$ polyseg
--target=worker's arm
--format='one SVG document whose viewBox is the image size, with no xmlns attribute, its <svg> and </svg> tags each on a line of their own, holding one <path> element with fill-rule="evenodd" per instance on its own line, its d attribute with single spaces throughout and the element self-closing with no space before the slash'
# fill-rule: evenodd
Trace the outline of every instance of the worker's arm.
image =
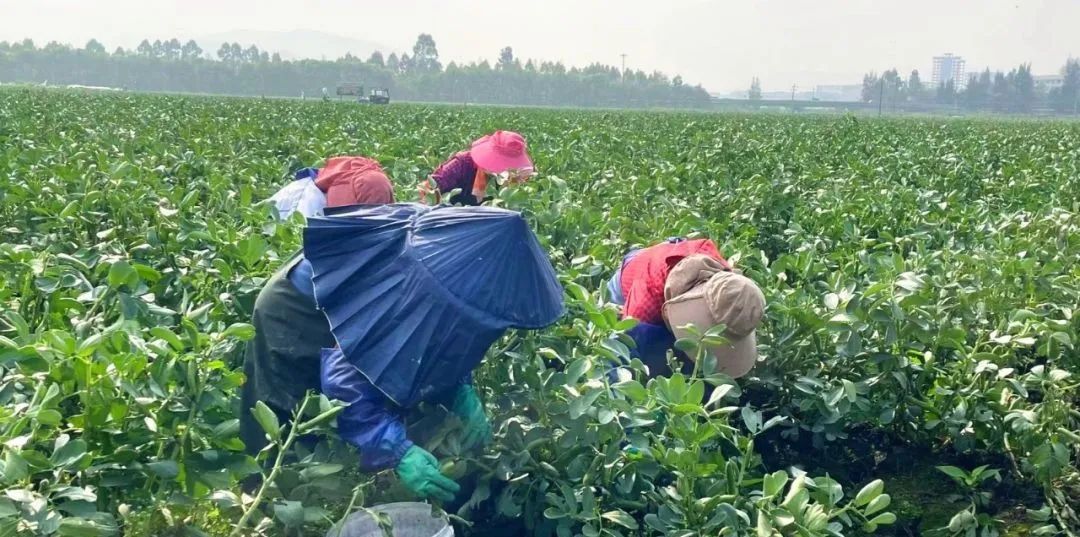
<svg viewBox="0 0 1080 537">
<path fill-rule="evenodd" d="M 484 170 L 477 167 L 475 171 L 472 183 L 472 188 L 471 192 L 474 198 L 478 200 L 483 200 L 487 190 L 488 177 Z"/>
<path fill-rule="evenodd" d="M 665 363 L 667 351 L 673 347 L 675 340 L 673 333 L 663 324 L 655 324 L 641 322 L 626 332 L 634 341 L 636 347 L 630 351 L 632 356 L 640 359 L 652 369 L 653 365 Z"/>
<path fill-rule="evenodd" d="M 456 190 L 461 191 L 450 199 L 449 203 L 460 203 L 468 205 L 480 205 L 483 194 L 478 197 L 474 195 L 476 181 L 481 172 L 472 160 L 468 152 L 460 152 L 451 157 L 431 173 L 430 180 L 442 195 L 446 195 Z M 482 180 L 486 182 L 486 174 Z"/>
<path fill-rule="evenodd" d="M 327 397 L 344 402 L 347 406 L 337 419 L 339 436 L 360 450 L 360 468 L 367 473 L 395 467 L 413 444 L 407 437 L 400 410 L 347 360 L 339 348 L 323 350 L 321 365 L 321 377 L 322 391 Z"/>
<path fill-rule="evenodd" d="M 306 296 L 310 297 L 314 302 L 315 298 L 313 276 L 313 267 L 306 258 L 301 258 L 291 269 L 287 276 L 289 280 L 298 291 Z"/>
<path fill-rule="evenodd" d="M 439 204 L 441 201 L 440 193 L 438 189 L 437 184 L 434 179 L 429 178 L 417 184 L 419 200 L 421 204 L 428 204 L 428 195 L 432 196 L 433 200 L 433 204 Z"/>
<path fill-rule="evenodd" d="M 492 434 L 491 427 L 478 393 L 473 383 L 473 376 L 471 372 L 462 377 L 459 384 L 453 389 L 432 401 L 445 406 L 462 420 L 464 427 L 462 439 L 462 448 L 471 449 L 489 441 Z"/>
<path fill-rule="evenodd" d="M 321 392 L 329 398 L 345 402 L 347 406 L 337 419 L 339 436 L 360 451 L 360 465 L 362 470 L 370 472 L 395 467 L 413 443 L 407 439 L 399 409 L 346 359 L 340 348 L 323 349 L 320 367 Z M 294 267 L 288 276 L 292 284 L 301 292 L 313 298 L 312 267 L 306 259 L 302 259 Z"/>
</svg>

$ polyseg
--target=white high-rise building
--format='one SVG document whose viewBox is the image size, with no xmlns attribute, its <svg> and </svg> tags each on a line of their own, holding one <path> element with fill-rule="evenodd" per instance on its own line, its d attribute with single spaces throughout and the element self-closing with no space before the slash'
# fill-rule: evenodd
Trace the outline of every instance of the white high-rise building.
<svg viewBox="0 0 1080 537">
<path fill-rule="evenodd" d="M 966 87 L 967 80 L 965 70 L 965 61 L 962 57 L 954 55 L 948 52 L 942 56 L 933 57 L 932 84 L 935 89 L 951 80 L 954 86 L 958 91 Z"/>
</svg>

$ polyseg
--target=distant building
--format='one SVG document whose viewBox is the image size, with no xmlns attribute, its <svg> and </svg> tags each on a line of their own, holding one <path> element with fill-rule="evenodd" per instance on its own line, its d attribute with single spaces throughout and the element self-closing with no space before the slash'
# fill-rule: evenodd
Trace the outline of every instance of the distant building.
<svg viewBox="0 0 1080 537">
<path fill-rule="evenodd" d="M 1047 91 L 1062 87 L 1064 83 L 1064 79 L 1063 75 L 1057 74 L 1052 75 L 1039 75 L 1033 76 L 1033 78 L 1036 88 L 1042 91 Z"/>
<path fill-rule="evenodd" d="M 942 56 L 937 56 L 933 58 L 932 82 L 933 87 L 937 88 L 951 80 L 958 91 L 966 87 L 967 79 L 965 75 L 965 61 L 962 57 L 954 55 L 950 53 L 947 53 Z"/>
<path fill-rule="evenodd" d="M 846 102 L 855 101 L 860 101 L 862 98 L 862 91 L 863 87 L 860 83 L 850 85 L 817 85 L 814 96 L 821 101 L 842 101 Z"/>
</svg>

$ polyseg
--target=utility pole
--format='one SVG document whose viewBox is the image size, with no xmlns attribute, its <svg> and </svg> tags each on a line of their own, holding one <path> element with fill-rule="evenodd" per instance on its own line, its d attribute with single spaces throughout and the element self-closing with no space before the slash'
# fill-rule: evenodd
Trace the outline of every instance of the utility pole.
<svg viewBox="0 0 1080 537">
<path fill-rule="evenodd" d="M 620 72 L 621 76 L 621 82 L 625 82 L 626 60 L 627 54 L 623 53 L 621 54 L 620 54 L 622 62 L 622 68 Z"/>
<path fill-rule="evenodd" d="M 884 85 L 885 79 L 883 75 L 880 80 L 879 101 L 879 118 L 882 114 L 883 101 L 884 89 Z"/>
<path fill-rule="evenodd" d="M 795 99 L 795 94 L 797 89 L 797 85 L 795 84 L 793 84 L 792 89 L 791 100 L 794 101 Z"/>
</svg>

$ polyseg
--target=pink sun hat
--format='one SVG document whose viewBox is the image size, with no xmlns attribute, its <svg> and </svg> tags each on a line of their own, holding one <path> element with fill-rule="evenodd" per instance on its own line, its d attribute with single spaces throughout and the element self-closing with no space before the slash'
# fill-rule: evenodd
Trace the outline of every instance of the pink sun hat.
<svg viewBox="0 0 1080 537">
<path fill-rule="evenodd" d="M 533 168 L 533 164 L 527 152 L 527 145 L 525 139 L 519 133 L 508 131 L 498 131 L 474 141 L 469 153 L 476 165 L 488 172 L 497 174 L 514 169 L 528 169 Z"/>
</svg>

